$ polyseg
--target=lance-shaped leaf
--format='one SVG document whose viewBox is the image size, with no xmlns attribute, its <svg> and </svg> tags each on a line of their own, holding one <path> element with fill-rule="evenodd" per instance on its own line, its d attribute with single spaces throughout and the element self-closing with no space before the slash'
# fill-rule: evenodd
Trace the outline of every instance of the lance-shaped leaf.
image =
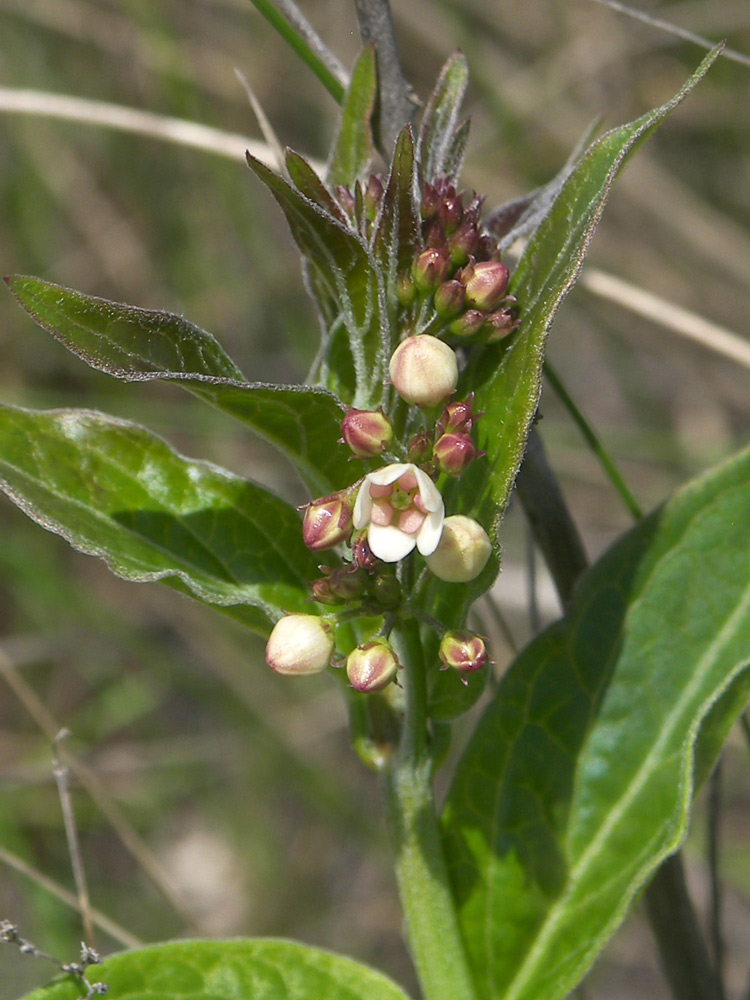
<svg viewBox="0 0 750 1000">
<path fill-rule="evenodd" d="M 110 956 L 88 973 L 92 979 L 106 984 L 112 1000 L 141 1000 L 145 995 L 166 1000 L 289 1000 L 408 1000 L 407 996 L 394 982 L 375 970 L 345 957 L 290 941 L 265 939 L 245 940 L 238 939 L 227 941 L 190 940 L 160 944 Z M 26 1000 L 77 1000 L 82 990 L 80 980 L 69 975 L 28 995 Z"/>
<path fill-rule="evenodd" d="M 361 462 L 349 462 L 349 451 L 338 443 L 343 410 L 337 399 L 323 389 L 248 382 L 212 336 L 180 317 L 164 312 L 147 310 L 94 297 L 31 277 L 15 276 L 5 280 L 29 316 L 95 369 L 128 381 L 143 381 L 157 379 L 175 382 L 249 426 L 288 458 L 314 495 L 322 495 L 354 480 L 364 473 Z"/>
<path fill-rule="evenodd" d="M 338 315 L 330 324 L 334 328 L 342 326 L 347 330 L 356 377 L 356 391 L 353 400 L 343 400 L 359 408 L 376 408 L 383 401 L 388 329 L 383 282 L 369 248 L 361 237 L 257 160 L 248 154 L 248 165 L 272 193 L 285 214 L 298 247 L 314 273 L 314 279 L 310 283 L 311 290 L 320 301 L 322 315 L 331 317 L 331 301 L 336 304 Z"/>
<path fill-rule="evenodd" d="M 0 488 L 36 522 L 63 537 L 78 550 L 103 558 L 115 574 L 137 582 L 161 580 L 211 605 L 242 605 L 241 619 L 262 633 L 285 611 L 309 609 L 307 581 L 318 575 L 316 557 L 303 545 L 299 512 L 267 490 L 215 466 L 179 456 L 164 441 L 142 427 L 98 413 L 78 410 L 34 411 L 0 405 Z"/>
<path fill-rule="evenodd" d="M 543 633 L 518 658 L 503 679 L 458 766 L 445 811 L 445 843 L 464 939 L 483 999 L 557 1000 L 580 979 L 625 913 L 635 893 L 663 858 L 676 849 L 685 835 L 693 788 L 692 771 L 696 737 L 705 719 L 709 721 L 708 738 L 702 742 L 701 776 L 705 775 L 718 732 L 724 734 L 750 693 L 750 450 L 692 484 L 626 535 L 583 579 L 567 617 Z"/>
<path fill-rule="evenodd" d="M 327 172 L 327 181 L 331 186 L 342 185 L 350 187 L 368 168 L 372 160 L 374 149 L 370 122 L 374 108 L 377 89 L 377 77 L 374 45 L 368 45 L 363 49 L 353 69 L 350 83 L 343 106 L 337 134 L 331 150 Z"/>
<path fill-rule="evenodd" d="M 543 357 L 547 334 L 558 307 L 576 279 L 615 178 L 636 146 L 646 139 L 695 86 L 718 55 L 718 50 L 711 52 L 675 97 L 632 123 L 612 130 L 593 144 L 571 172 L 543 222 L 537 227 L 512 277 L 509 290 L 518 300 L 520 328 L 509 340 L 476 353 L 463 383 L 464 390 L 476 389 L 476 409 L 486 414 L 477 425 L 477 446 L 487 452 L 487 460 L 475 463 L 461 480 L 461 495 L 472 498 L 466 511 L 488 525 L 504 510 L 524 451 L 528 430 L 535 415 L 541 389 Z"/>
<path fill-rule="evenodd" d="M 431 183 L 442 174 L 447 174 L 454 179 L 459 172 L 468 133 L 468 123 L 459 120 L 463 98 L 468 84 L 468 65 L 462 52 L 455 52 L 442 70 L 434 91 L 429 100 L 423 116 L 418 143 L 418 152 L 423 181 Z"/>
</svg>

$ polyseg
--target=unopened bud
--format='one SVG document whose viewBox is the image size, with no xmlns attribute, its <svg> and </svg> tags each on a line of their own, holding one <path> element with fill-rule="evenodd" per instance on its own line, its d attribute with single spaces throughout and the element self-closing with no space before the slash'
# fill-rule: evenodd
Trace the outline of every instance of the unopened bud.
<svg viewBox="0 0 750 1000">
<path fill-rule="evenodd" d="M 408 337 L 400 343 L 390 360 L 389 369 L 391 380 L 398 393 L 406 402 L 420 406 L 434 406 L 446 400 L 455 389 L 458 381 L 458 367 L 455 353 L 447 344 L 428 334 Z"/>
<path fill-rule="evenodd" d="M 410 272 L 403 272 L 397 277 L 396 288 L 396 295 L 399 303 L 402 307 L 406 308 L 414 302 L 417 296 L 417 290 Z"/>
<path fill-rule="evenodd" d="M 378 558 L 373 554 L 370 548 L 367 537 L 368 533 L 366 528 L 354 534 L 352 541 L 352 561 L 354 565 L 367 571 L 373 569 L 379 562 Z"/>
<path fill-rule="evenodd" d="M 449 268 L 449 261 L 445 252 L 435 247 L 429 247 L 421 252 L 412 266 L 412 275 L 417 289 L 424 293 L 432 292 L 446 279 Z"/>
<path fill-rule="evenodd" d="M 338 566 L 331 571 L 327 578 L 332 593 L 346 601 L 355 600 L 363 595 L 368 583 L 368 575 L 364 569 L 351 565 Z"/>
<path fill-rule="evenodd" d="M 464 433 L 447 433 L 438 438 L 434 446 L 433 456 L 440 471 L 452 476 L 460 476 L 467 467 L 477 456 L 477 451 L 470 436 Z"/>
<path fill-rule="evenodd" d="M 466 288 L 466 300 L 468 305 L 486 312 L 497 309 L 504 297 L 507 289 L 509 278 L 509 271 L 507 267 L 499 262 L 489 261 L 481 261 L 463 268 L 460 277 Z"/>
<path fill-rule="evenodd" d="M 424 428 L 423 428 L 408 441 L 408 461 L 416 465 L 420 466 L 427 462 L 431 459 L 433 445 L 431 437 Z"/>
<path fill-rule="evenodd" d="M 370 593 L 375 602 L 382 607 L 390 609 L 398 607 L 403 601 L 403 590 L 401 584 L 392 572 L 384 571 L 376 572 L 370 585 Z"/>
<path fill-rule="evenodd" d="M 462 675 L 480 670 L 487 664 L 489 658 L 484 640 L 480 636 L 465 630 L 446 631 L 441 641 L 439 649 L 439 657 L 444 665 L 441 669 L 454 669 Z"/>
<path fill-rule="evenodd" d="M 479 234 L 477 224 L 470 219 L 465 219 L 451 235 L 448 241 L 449 252 L 454 265 L 461 266 L 467 263 L 476 252 L 479 241 Z"/>
<path fill-rule="evenodd" d="M 470 433 L 474 422 L 477 418 L 473 412 L 474 392 L 464 401 L 453 401 L 447 404 L 440 415 L 436 424 L 436 435 L 440 436 L 447 433 Z"/>
<path fill-rule="evenodd" d="M 328 577 L 323 577 L 315 580 L 310 583 L 310 587 L 312 595 L 312 599 L 317 602 L 329 606 L 339 606 L 345 603 L 344 598 L 334 593 L 331 587 Z"/>
<path fill-rule="evenodd" d="M 342 422 L 342 431 L 343 439 L 355 455 L 362 458 L 372 458 L 381 454 L 393 439 L 393 429 L 390 419 L 381 411 L 367 411 L 351 409 Z"/>
<path fill-rule="evenodd" d="M 486 315 L 482 312 L 476 309 L 469 309 L 454 320 L 449 327 L 449 331 L 456 336 L 466 338 L 474 335 L 484 326 L 486 319 Z"/>
<path fill-rule="evenodd" d="M 355 200 L 350 190 L 346 187 L 342 185 L 337 185 L 334 189 L 334 194 L 339 204 L 349 218 L 353 220 L 355 215 Z"/>
<path fill-rule="evenodd" d="M 356 491 L 350 488 L 316 500 L 306 506 L 303 522 L 303 538 L 306 546 L 314 551 L 328 549 L 348 540 L 352 531 L 352 512 Z"/>
<path fill-rule="evenodd" d="M 510 306 L 505 306 L 507 307 L 497 310 L 486 318 L 485 333 L 489 342 L 493 342 L 501 339 L 516 329 L 519 324 Z"/>
<path fill-rule="evenodd" d="M 450 319 L 460 314 L 464 308 L 466 300 L 466 292 L 464 287 L 458 280 L 450 280 L 441 284 L 436 290 L 434 296 L 434 304 L 437 312 L 443 319 Z"/>
<path fill-rule="evenodd" d="M 352 687 L 361 693 L 369 693 L 381 690 L 394 680 L 400 665 L 390 645 L 385 640 L 377 639 L 355 648 L 347 657 L 346 666 L 347 675 Z"/>
<path fill-rule="evenodd" d="M 318 616 L 303 614 L 291 614 L 280 619 L 273 628 L 266 647 L 265 656 L 268 665 L 277 673 L 288 676 L 302 676 L 322 672 L 330 662 L 334 648 L 334 640 L 331 626 Z"/>
<path fill-rule="evenodd" d="M 483 527 L 475 520 L 463 515 L 452 515 L 445 519 L 440 541 L 436 549 L 430 556 L 426 557 L 427 565 L 434 575 L 447 582 L 468 582 L 474 579 L 482 572 L 491 554 L 492 546 L 489 538 Z"/>
<path fill-rule="evenodd" d="M 364 195 L 364 207 L 366 217 L 372 221 L 376 217 L 383 193 L 383 185 L 381 179 L 375 174 L 371 174 Z"/>
</svg>

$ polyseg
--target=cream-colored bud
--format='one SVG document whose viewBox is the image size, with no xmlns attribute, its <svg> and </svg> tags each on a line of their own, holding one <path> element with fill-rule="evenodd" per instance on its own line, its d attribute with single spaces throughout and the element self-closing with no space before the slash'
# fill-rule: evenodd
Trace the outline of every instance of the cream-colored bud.
<svg viewBox="0 0 750 1000">
<path fill-rule="evenodd" d="M 317 616 L 304 614 L 290 614 L 280 619 L 273 628 L 266 647 L 265 658 L 270 667 L 277 673 L 288 676 L 302 676 L 321 672 L 328 666 L 334 650 L 334 642 L 333 633 L 330 625 Z"/>
<path fill-rule="evenodd" d="M 458 379 L 458 368 L 455 352 L 444 342 L 428 334 L 408 337 L 399 344 L 390 360 L 389 371 L 392 383 L 401 397 L 408 403 L 419 406 L 435 406 L 445 401 L 455 390 Z"/>
<path fill-rule="evenodd" d="M 476 520 L 463 515 L 453 515 L 445 519 L 440 541 L 434 552 L 426 558 L 427 565 L 434 575 L 447 582 L 467 582 L 473 580 L 482 572 L 491 554 L 492 546 L 486 531 Z"/>
</svg>

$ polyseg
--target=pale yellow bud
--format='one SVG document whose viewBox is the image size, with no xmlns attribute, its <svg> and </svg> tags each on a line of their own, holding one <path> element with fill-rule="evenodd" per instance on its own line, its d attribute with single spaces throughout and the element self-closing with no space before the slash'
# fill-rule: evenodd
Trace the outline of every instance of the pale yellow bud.
<svg viewBox="0 0 750 1000">
<path fill-rule="evenodd" d="M 467 582 L 473 580 L 482 572 L 491 554 L 492 546 L 489 538 L 483 527 L 475 520 L 463 515 L 452 515 L 445 519 L 440 541 L 434 552 L 426 558 L 427 565 L 434 575 L 447 582 Z"/>
</svg>

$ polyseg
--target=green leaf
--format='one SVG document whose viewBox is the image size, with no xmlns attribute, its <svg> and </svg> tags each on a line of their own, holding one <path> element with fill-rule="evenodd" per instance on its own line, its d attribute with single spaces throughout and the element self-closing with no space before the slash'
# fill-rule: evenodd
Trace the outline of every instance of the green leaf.
<svg viewBox="0 0 750 1000">
<path fill-rule="evenodd" d="M 227 941 L 189 940 L 160 944 L 112 955 L 88 972 L 91 978 L 108 985 L 107 996 L 113 1000 L 142 1000 L 146 996 L 156 1000 L 313 1000 L 408 1000 L 407 996 L 395 983 L 378 972 L 348 958 L 290 941 L 266 939 L 244 940 L 236 939 Z M 75 977 L 67 976 L 28 995 L 27 1000 L 77 1000 L 81 994 L 81 984 Z"/>
<path fill-rule="evenodd" d="M 663 859 L 677 848 L 685 835 L 693 787 L 693 761 L 698 730 L 707 724 L 700 767 L 703 777 L 718 746 L 715 734 L 728 732 L 750 688 L 750 584 L 750 450 L 692 484 L 630 532 L 583 579 L 567 617 L 538 637 L 518 658 L 503 679 L 458 767 L 444 815 L 445 845 L 464 938 L 483 998 L 503 996 L 503 1000 L 554 1000 L 565 995 L 584 974 L 625 913 L 636 892 Z"/>
<path fill-rule="evenodd" d="M 175 382 L 247 425 L 286 456 L 314 495 L 323 495 L 357 479 L 364 471 L 361 461 L 349 461 L 348 450 L 339 445 L 342 406 L 334 396 L 322 389 L 248 382 L 212 336 L 182 318 L 169 313 L 147 310 L 90 296 L 33 277 L 15 276 L 5 279 L 20 304 L 34 320 L 95 369 L 128 381 L 162 380 Z"/>
<path fill-rule="evenodd" d="M 385 291 L 379 270 L 365 241 L 355 232 L 248 154 L 248 165 L 272 193 L 285 214 L 295 240 L 313 275 L 310 284 L 329 329 L 323 352 L 335 341 L 336 332 L 342 327 L 347 331 L 356 378 L 356 390 L 352 403 L 356 408 L 371 409 L 381 406 L 384 396 L 384 382 L 390 337 L 385 302 Z"/>
<path fill-rule="evenodd" d="M 188 460 L 174 452 L 163 440 L 139 426 L 98 413 L 80 410 L 34 411 L 0 405 L 0 488 L 35 521 L 64 538 L 78 550 L 102 557 L 115 574 L 137 582 L 161 580 L 209 604 L 242 607 L 238 615 L 248 625 L 264 634 L 282 611 L 309 610 L 307 581 L 317 576 L 318 558 L 303 545 L 299 512 L 266 490 L 208 463 Z"/>
<path fill-rule="evenodd" d="M 454 178 L 460 168 L 463 151 L 466 142 L 468 125 L 464 122 L 459 122 L 462 101 L 468 84 L 468 67 L 465 56 L 460 52 L 456 52 L 449 59 L 442 70 L 434 91 L 429 100 L 422 119 L 418 147 L 423 180 L 431 184 L 440 174 L 447 174 Z"/>
<path fill-rule="evenodd" d="M 631 153 L 695 87 L 718 55 L 718 49 L 709 54 L 675 97 L 632 123 L 613 129 L 591 146 L 572 171 L 548 213 L 531 238 L 511 280 L 509 290 L 518 300 L 520 330 L 509 339 L 476 352 L 462 384 L 465 390 L 476 389 L 476 409 L 486 414 L 477 425 L 477 445 L 489 453 L 486 461 L 475 463 L 462 479 L 461 494 L 473 498 L 467 512 L 486 525 L 496 522 L 504 509 L 521 461 L 531 423 L 535 415 L 541 389 L 543 357 L 547 334 L 560 303 L 575 282 L 613 182 Z"/>
<path fill-rule="evenodd" d="M 377 90 L 376 62 L 374 45 L 368 45 L 361 53 L 354 67 L 342 111 L 336 138 L 332 147 L 327 170 L 327 181 L 331 186 L 342 185 L 349 187 L 368 169 L 373 157 L 374 150 L 370 121 L 374 109 Z"/>
</svg>

